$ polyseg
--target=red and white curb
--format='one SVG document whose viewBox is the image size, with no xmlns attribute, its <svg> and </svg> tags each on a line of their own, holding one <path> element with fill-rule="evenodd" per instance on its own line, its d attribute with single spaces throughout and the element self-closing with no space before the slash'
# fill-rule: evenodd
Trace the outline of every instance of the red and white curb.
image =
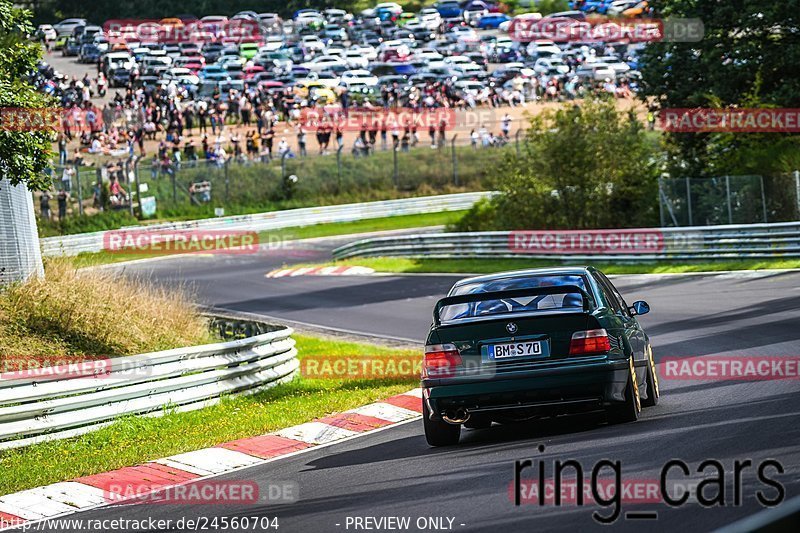
<svg viewBox="0 0 800 533">
<path fill-rule="evenodd" d="M 214 447 L 175 455 L 138 465 L 0 496 L 0 530 L 20 526 L 24 524 L 59 517 L 92 508 L 100 507 L 125 499 L 126 495 L 159 491 L 182 484 L 261 464 L 321 446 L 356 437 L 400 423 L 419 418 L 421 414 L 421 389 L 414 389 L 405 393 L 393 396 L 384 400 L 268 434 L 224 443 Z"/>
<path fill-rule="evenodd" d="M 297 276 L 345 276 L 368 275 L 374 274 L 374 269 L 360 266 L 326 266 L 324 267 L 300 267 L 274 270 L 266 274 L 266 278 L 296 277 Z"/>
</svg>

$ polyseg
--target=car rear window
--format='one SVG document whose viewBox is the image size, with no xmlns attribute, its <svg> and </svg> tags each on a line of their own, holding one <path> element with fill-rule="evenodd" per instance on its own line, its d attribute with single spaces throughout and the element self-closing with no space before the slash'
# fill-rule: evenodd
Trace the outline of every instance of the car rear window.
<svg viewBox="0 0 800 533">
<path fill-rule="evenodd" d="M 583 297 L 578 293 L 569 293 L 532 296 L 521 298 L 490 299 L 467 303 L 449 305 L 440 308 L 439 317 L 442 322 L 494 315 L 578 308 L 583 308 Z M 585 278 L 581 275 L 535 275 L 533 276 L 502 278 L 489 281 L 470 283 L 455 287 L 451 292 L 451 296 L 531 288 L 571 285 L 576 286 L 588 292 Z"/>
</svg>

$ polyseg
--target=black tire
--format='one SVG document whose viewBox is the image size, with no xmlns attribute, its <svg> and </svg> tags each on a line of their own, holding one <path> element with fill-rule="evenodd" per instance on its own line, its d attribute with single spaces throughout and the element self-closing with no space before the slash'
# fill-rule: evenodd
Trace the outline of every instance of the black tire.
<svg viewBox="0 0 800 533">
<path fill-rule="evenodd" d="M 650 349 L 647 364 L 647 371 L 646 388 L 647 398 L 641 401 L 642 407 L 651 407 L 657 405 L 660 397 L 660 393 L 658 380 L 657 371 L 652 353 L 652 349 Z"/>
<path fill-rule="evenodd" d="M 425 435 L 427 443 L 431 446 L 443 446 L 454 445 L 458 443 L 460 437 L 461 425 L 448 424 L 442 420 L 431 420 L 429 416 L 430 413 L 428 409 L 427 403 L 423 398 L 423 422 Z"/>
<path fill-rule="evenodd" d="M 638 420 L 641 410 L 641 401 L 639 395 L 637 380 L 636 381 L 632 358 L 629 362 L 630 371 L 625 391 L 625 399 L 624 403 L 609 407 L 607 411 L 607 419 L 610 424 L 620 424 L 634 422 Z"/>
</svg>

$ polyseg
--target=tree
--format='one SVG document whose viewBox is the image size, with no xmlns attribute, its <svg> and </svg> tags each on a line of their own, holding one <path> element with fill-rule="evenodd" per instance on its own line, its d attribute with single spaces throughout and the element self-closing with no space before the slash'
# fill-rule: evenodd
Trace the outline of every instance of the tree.
<svg viewBox="0 0 800 533">
<path fill-rule="evenodd" d="M 769 107 L 800 108 L 800 77 L 793 75 L 800 60 L 800 21 L 797 10 L 798 2 L 765 2 L 761 0 L 727 0 L 722 3 L 692 0 L 651 0 L 650 5 L 665 18 L 698 18 L 704 23 L 704 37 L 696 43 L 665 42 L 649 44 L 641 54 L 642 90 L 639 94 L 660 109 L 706 107 Z M 748 133 L 726 134 L 696 133 L 666 133 L 669 170 L 676 176 L 704 177 L 730 173 L 768 173 L 792 170 L 798 146 L 798 135 L 775 133 Z M 754 161 L 761 163 L 758 169 L 751 168 Z"/>
<path fill-rule="evenodd" d="M 657 182 L 660 166 L 658 149 L 632 111 L 620 113 L 611 99 L 588 99 L 580 105 L 567 105 L 554 112 L 548 111 L 531 118 L 519 155 L 510 153 L 499 167 L 493 186 L 502 194 L 473 208 L 458 225 L 460 230 L 586 228 L 642 227 L 657 224 Z"/>
<path fill-rule="evenodd" d="M 37 43 L 29 41 L 28 37 L 33 31 L 30 21 L 31 13 L 26 10 L 14 8 L 9 0 L 0 0 L 0 108 L 5 108 L 6 119 L 18 110 L 44 108 L 50 103 L 48 98 L 36 91 L 27 80 L 41 56 L 41 48 Z M 50 157 L 51 145 L 51 132 L 41 131 L 15 131 L 0 124 L 0 178 L 7 178 L 12 185 L 23 183 L 31 190 L 47 188 L 48 184 L 44 171 Z"/>
</svg>

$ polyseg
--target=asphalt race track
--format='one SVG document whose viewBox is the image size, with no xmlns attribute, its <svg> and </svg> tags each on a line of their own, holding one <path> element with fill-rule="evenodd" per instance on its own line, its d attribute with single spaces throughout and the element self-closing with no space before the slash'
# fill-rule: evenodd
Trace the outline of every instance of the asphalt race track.
<svg viewBox="0 0 800 533">
<path fill-rule="evenodd" d="M 733 461 L 749 459 L 756 465 L 769 458 L 780 461 L 785 473 L 768 475 L 785 486 L 785 501 L 800 495 L 800 381 L 681 381 L 661 378 L 662 399 L 657 407 L 646 409 L 638 423 L 615 426 L 598 425 L 592 417 L 562 418 L 551 422 L 464 431 L 457 447 L 430 449 L 425 442 L 420 420 L 227 475 L 223 479 L 255 480 L 261 484 L 286 480 L 299 483 L 300 497 L 296 503 L 268 506 L 158 505 L 105 508 L 74 515 L 83 518 L 189 518 L 221 516 L 277 516 L 282 533 L 354 531 L 352 517 L 411 517 L 409 531 L 416 531 L 419 517 L 449 517 L 454 531 L 579 531 L 603 528 L 591 516 L 595 509 L 608 516 L 613 507 L 514 505 L 510 493 L 516 459 L 542 459 L 552 474 L 552 460 L 579 460 L 587 474 L 599 459 L 620 460 L 623 480 L 657 480 L 665 462 L 674 458 L 686 461 L 696 482 L 699 463 L 710 458 L 721 462 L 726 472 L 726 505 L 706 508 L 691 500 L 677 509 L 662 503 L 626 503 L 612 529 L 635 531 L 708 531 L 763 509 L 756 499 L 757 490 L 774 499 L 776 492 L 758 480 L 754 467 L 741 474 L 743 504 L 733 505 Z M 265 278 L 267 272 L 285 263 L 314 261 L 329 258 L 330 241 L 319 241 L 289 249 L 248 256 L 183 257 L 129 265 L 124 270 L 167 284 L 188 283 L 202 302 L 221 308 L 421 343 L 429 324 L 432 305 L 455 281 L 452 275 Z M 670 276 L 626 276 L 614 280 L 628 301 L 646 298 L 653 311 L 640 319 L 652 338 L 657 361 L 669 356 L 702 357 L 721 355 L 783 356 L 800 354 L 800 272 Z M 630 511 L 656 512 L 655 518 L 624 517 Z"/>
</svg>

